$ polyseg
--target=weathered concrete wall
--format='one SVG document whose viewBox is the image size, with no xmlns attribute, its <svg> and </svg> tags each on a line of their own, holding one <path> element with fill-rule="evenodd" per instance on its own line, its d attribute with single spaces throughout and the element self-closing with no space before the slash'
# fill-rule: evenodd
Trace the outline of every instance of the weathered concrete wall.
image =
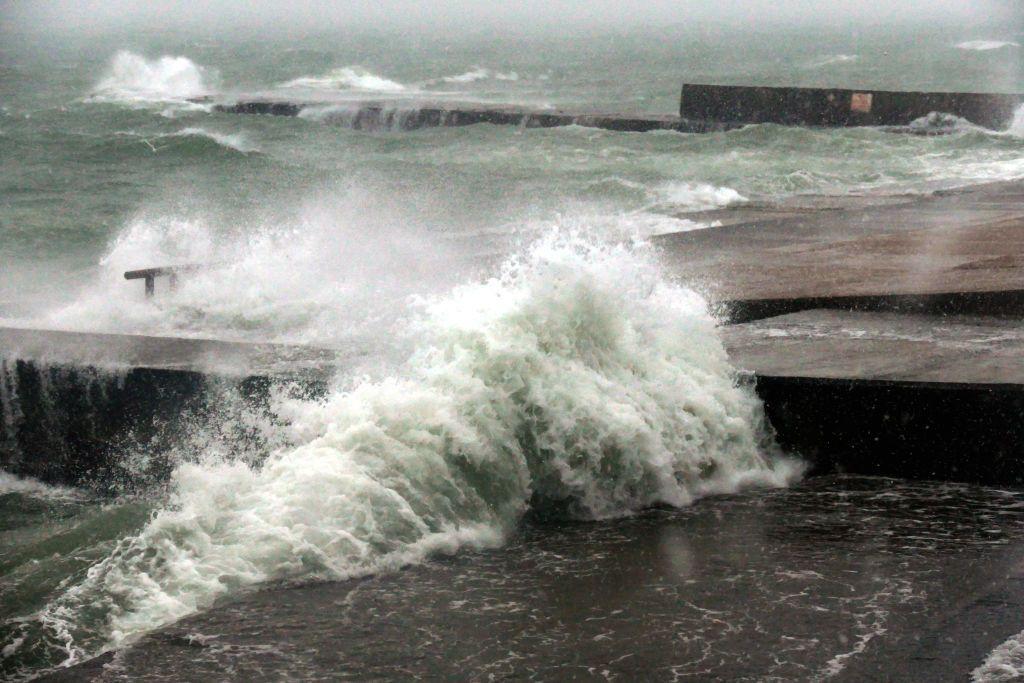
<svg viewBox="0 0 1024 683">
<path fill-rule="evenodd" d="M 114 369 L 7 359 L 0 361 L 0 470 L 52 483 L 81 486 L 102 490 L 126 491 L 164 480 L 178 458 L 196 455 L 193 451 L 220 441 L 231 446 L 235 453 L 255 453 L 268 445 L 257 423 L 270 423 L 276 419 L 270 405 L 271 391 L 288 386 L 311 395 L 322 394 L 327 384 L 308 380 L 297 386 L 273 377 L 220 377 L 190 370 L 142 368 Z"/>
<path fill-rule="evenodd" d="M 301 103 L 278 101 L 245 101 L 232 104 L 215 106 L 216 111 L 228 113 L 285 116 L 297 116 L 305 110 L 320 110 L 317 117 L 324 122 L 364 131 L 405 131 L 436 127 L 453 127 L 482 124 L 520 126 L 527 128 L 547 128 L 573 125 L 625 132 L 648 132 L 656 130 L 670 130 L 695 133 L 729 129 L 735 126 L 713 122 L 697 122 L 683 121 L 678 116 L 617 114 L 611 113 L 572 112 L 557 110 L 539 110 L 500 105 L 486 106 L 471 104 L 447 104 L 393 105 L 374 103 L 340 104 L 334 105 L 325 102 Z"/>
<path fill-rule="evenodd" d="M 1002 317 L 960 316 L 814 310 L 725 327 L 721 331 L 734 365 L 756 375 L 756 386 L 781 447 L 810 461 L 817 473 L 837 472 L 1008 485 L 1024 484 L 1024 332 L 1019 321 Z"/>
<path fill-rule="evenodd" d="M 54 483 L 123 490 L 164 479 L 175 461 L 203 447 L 224 445 L 234 451 L 255 453 L 266 446 L 266 433 L 258 427 L 276 420 L 270 401 L 272 392 L 283 390 L 310 396 L 324 393 L 333 368 L 331 352 L 273 345 L 241 344 L 203 340 L 0 328 L 0 469 Z"/>
<path fill-rule="evenodd" d="M 917 479 L 945 480 L 1016 486 L 1024 484 L 1024 387 L 1017 385 L 985 385 L 759 376 L 756 385 L 780 447 L 809 461 L 815 474 L 840 472 Z"/>
<path fill-rule="evenodd" d="M 940 93 L 837 89 L 793 88 L 683 84 L 680 111 L 681 118 L 696 121 L 759 123 L 823 126 L 906 125 L 933 112 L 949 113 L 990 129 L 1004 129 L 1012 120 L 1015 111 L 1024 101 L 1024 95 L 969 93 Z"/>
</svg>

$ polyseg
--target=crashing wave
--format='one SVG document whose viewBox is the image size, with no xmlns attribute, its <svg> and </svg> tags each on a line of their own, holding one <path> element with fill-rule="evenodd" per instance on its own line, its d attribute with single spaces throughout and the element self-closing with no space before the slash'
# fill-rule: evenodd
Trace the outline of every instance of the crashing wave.
<svg viewBox="0 0 1024 683">
<path fill-rule="evenodd" d="M 211 93 L 206 71 L 184 56 L 164 56 L 152 60 L 122 49 L 112 59 L 103 77 L 92 90 L 90 100 L 120 102 L 133 104 L 146 103 L 162 103 L 186 100 L 206 96 Z"/>
<path fill-rule="evenodd" d="M 378 381 L 362 380 L 320 402 L 290 402 L 279 409 L 290 421 L 295 445 L 273 453 L 259 469 L 232 462 L 181 465 L 173 475 L 172 501 L 135 536 L 127 538 L 79 584 L 51 603 L 39 618 L 76 658 L 203 608 L 230 591 L 269 580 L 319 577 L 338 579 L 391 569 L 464 546 L 493 546 L 502 542 L 529 506 L 588 519 L 618 517 L 655 504 L 685 506 L 701 496 L 754 485 L 783 486 L 796 472 L 794 467 L 769 456 L 762 408 L 751 388 L 738 383 L 704 302 L 696 293 L 663 280 L 651 248 L 595 244 L 578 236 L 553 233 L 506 263 L 494 279 L 464 284 L 446 295 L 422 301 L 412 330 L 420 344 L 400 370 Z M 92 633 L 80 623 L 85 612 L 103 626 Z"/>
</svg>

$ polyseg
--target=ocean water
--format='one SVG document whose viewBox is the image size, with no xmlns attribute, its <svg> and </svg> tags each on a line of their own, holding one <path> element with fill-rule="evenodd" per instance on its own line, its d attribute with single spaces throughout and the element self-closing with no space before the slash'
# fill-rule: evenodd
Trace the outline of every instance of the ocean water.
<svg viewBox="0 0 1024 683">
<path fill-rule="evenodd" d="M 573 127 L 543 130 L 485 126 L 367 134 L 331 124 L 328 107 L 292 119 L 215 114 L 209 103 L 257 95 L 349 102 L 455 100 L 607 111 L 673 113 L 682 81 L 1023 92 L 1021 25 L 971 25 L 842 31 L 685 26 L 607 31 L 581 36 L 347 32 L 224 36 L 198 29 L 42 35 L 22 25 L 2 25 L 0 52 L 0 325 L 302 343 L 365 351 L 321 402 L 281 398 L 266 453 L 190 438 L 169 481 L 114 497 L 0 475 L 0 672 L 20 678 L 140 643 L 156 628 L 282 582 L 350 582 L 368 575 L 401 587 L 403 566 L 430 573 L 440 557 L 475 565 L 500 603 L 493 552 L 535 552 L 528 537 L 630 529 L 625 521 L 658 506 L 674 525 L 688 514 L 727 514 L 734 493 L 754 509 L 800 479 L 801 464 L 778 457 L 754 394 L 731 368 L 698 283 L 676 282 L 661 269 L 650 235 L 713 228 L 686 213 L 800 194 L 909 193 L 1024 175 L 1024 115 L 1000 132 L 957 122 L 946 136 L 904 136 L 877 129 L 811 130 L 765 125 L 712 135 L 624 134 Z M 887 627 L 856 614 L 838 627 L 852 630 L 810 661 L 811 643 L 777 653 L 793 676 L 831 676 L 873 645 Z M 908 571 L 884 562 L 882 592 L 855 587 L 874 619 L 918 598 L 917 580 L 942 562 L 925 552 Z M 193 262 L 218 264 L 151 301 L 121 274 L 130 268 Z M 807 511 L 806 520 L 849 495 L 842 480 L 786 498 Z M 1000 492 L 973 492 L 982 514 L 998 516 Z M 996 547 L 1018 538 L 1016 518 L 999 519 Z M 697 674 L 710 664 L 697 658 L 653 671 Z M 1010 642 L 977 672 L 997 669 L 1020 648 Z M 0 379 L 6 409 L 17 389 L 5 369 Z M 692 595 L 698 612 L 713 593 L 705 584 Z M 828 564 L 795 563 L 827 581 Z M 916 534 L 900 520 L 880 532 Z M 906 498 L 944 498 L 942 487 Z M 878 550 L 866 542 L 853 548 L 869 557 Z M 703 522 L 700 534 L 728 533 Z"/>
</svg>

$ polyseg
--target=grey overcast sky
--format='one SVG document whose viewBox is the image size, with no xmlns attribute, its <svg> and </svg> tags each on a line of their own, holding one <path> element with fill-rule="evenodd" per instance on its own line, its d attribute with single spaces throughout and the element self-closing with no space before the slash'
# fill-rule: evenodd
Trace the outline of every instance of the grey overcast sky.
<svg viewBox="0 0 1024 683">
<path fill-rule="evenodd" d="M 650 23 L 659 24 L 715 20 L 736 24 L 811 22 L 829 25 L 894 23 L 924 19 L 952 23 L 990 19 L 1024 31 L 1024 0 L 575 0 L 520 0 L 512 3 L 489 0 L 346 0 L 334 2 L 316 2 L 308 0 L 195 0 L 0 0 L 0 15 L 8 25 L 74 31 L 143 23 L 156 27 L 184 24 L 312 28 L 325 26 L 380 27 L 501 25 L 515 28 L 606 25 L 625 26 Z"/>
</svg>

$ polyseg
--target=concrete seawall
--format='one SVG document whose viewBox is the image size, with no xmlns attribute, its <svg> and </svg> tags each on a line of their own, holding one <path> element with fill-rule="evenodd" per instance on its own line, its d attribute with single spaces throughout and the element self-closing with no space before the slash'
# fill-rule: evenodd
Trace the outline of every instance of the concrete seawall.
<svg viewBox="0 0 1024 683">
<path fill-rule="evenodd" d="M 352 104 L 334 104 L 322 102 L 294 102 L 267 100 L 256 100 L 214 106 L 215 111 L 226 113 L 293 117 L 307 114 L 321 121 L 364 131 L 407 131 L 436 127 L 455 127 L 480 124 L 519 126 L 527 128 L 548 128 L 575 125 L 624 132 L 647 132 L 659 130 L 698 133 L 725 130 L 739 126 L 712 122 L 686 121 L 675 115 L 632 115 L 535 109 L 503 105 L 451 104 L 395 104 L 367 102 Z"/>
<path fill-rule="evenodd" d="M 989 129 L 1006 129 L 1024 100 L 1024 95 L 872 91 L 866 90 L 724 86 L 683 84 L 678 115 L 632 114 L 541 109 L 512 105 L 448 102 L 380 102 L 294 101 L 275 99 L 258 99 L 213 105 L 215 112 L 293 117 L 302 116 L 363 131 L 407 131 L 436 127 L 452 127 L 483 124 L 546 128 L 574 125 L 624 132 L 645 132 L 665 130 L 687 133 L 711 133 L 758 123 L 828 127 L 880 126 L 897 133 L 934 134 L 949 132 L 940 125 L 909 125 L 934 113 L 953 115 Z"/>
<path fill-rule="evenodd" d="M 871 90 L 685 84 L 682 88 L 680 114 L 682 118 L 695 121 L 712 121 L 728 123 L 776 123 L 786 125 L 827 126 L 905 126 L 934 112 L 953 115 L 990 129 L 1005 129 L 1013 119 L 1015 111 L 1024 103 L 1024 95 L 945 92 L 902 92 Z"/>
<path fill-rule="evenodd" d="M 222 438 L 237 451 L 257 451 L 266 445 L 261 434 L 237 416 L 256 413 L 266 420 L 276 419 L 268 407 L 271 391 L 286 391 L 312 397 L 325 391 L 335 357 L 327 352 L 270 345 L 253 345 L 201 340 L 0 328 L 0 470 L 53 483 L 123 490 L 166 478 L 177 457 L 188 456 L 191 435 L 202 431 L 203 440 Z"/>
<path fill-rule="evenodd" d="M 1008 485 L 1024 485 L 1024 332 L 1020 320 L 1001 317 L 953 316 L 813 310 L 722 328 L 725 342 L 735 365 L 755 374 L 756 387 L 782 449 L 810 460 L 817 472 L 837 472 Z"/>
</svg>

